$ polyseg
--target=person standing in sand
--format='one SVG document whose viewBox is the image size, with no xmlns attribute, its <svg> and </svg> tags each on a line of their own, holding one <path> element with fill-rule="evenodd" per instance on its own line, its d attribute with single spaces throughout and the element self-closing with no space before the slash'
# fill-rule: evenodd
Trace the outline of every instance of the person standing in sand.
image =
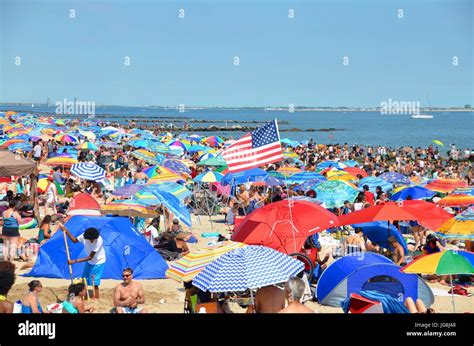
<svg viewBox="0 0 474 346">
<path fill-rule="evenodd" d="M 149 312 L 145 309 L 138 307 L 138 304 L 142 304 L 145 303 L 145 299 L 144 292 L 143 288 L 139 282 L 133 281 L 133 271 L 130 267 L 123 270 L 123 282 L 115 287 L 113 301 L 117 313 L 129 313 L 133 314 L 140 313 L 145 313 Z"/>
<path fill-rule="evenodd" d="M 285 295 L 288 302 L 288 306 L 277 313 L 315 313 L 315 312 L 302 304 L 301 300 L 304 294 L 305 289 L 305 285 L 302 279 L 295 277 L 291 277 L 285 284 L 284 289 Z"/>
</svg>

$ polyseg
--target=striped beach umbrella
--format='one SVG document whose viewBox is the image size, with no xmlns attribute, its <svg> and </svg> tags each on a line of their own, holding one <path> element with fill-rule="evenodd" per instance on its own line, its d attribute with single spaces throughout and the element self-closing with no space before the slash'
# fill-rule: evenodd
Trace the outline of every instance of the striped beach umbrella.
<svg viewBox="0 0 474 346">
<path fill-rule="evenodd" d="M 201 161 L 197 163 L 197 165 L 204 166 L 227 166 L 227 164 L 223 158 L 215 157 L 211 158 L 209 158 Z"/>
<path fill-rule="evenodd" d="M 56 136 L 55 135 L 54 139 L 62 143 L 73 143 L 78 142 L 78 138 L 69 134 L 60 134 Z"/>
<path fill-rule="evenodd" d="M 277 170 L 277 171 L 287 177 L 289 177 L 295 174 L 302 172 L 302 169 L 295 167 L 287 166 L 285 166 L 278 169 Z"/>
<path fill-rule="evenodd" d="M 438 201 L 437 204 L 444 207 L 460 207 L 474 205 L 474 196 L 462 194 L 451 194 L 447 196 Z"/>
<path fill-rule="evenodd" d="M 285 254 L 267 247 L 251 245 L 229 251 L 210 263 L 194 278 L 193 283 L 194 286 L 204 291 L 217 292 L 240 292 L 250 289 L 256 289 L 267 286 L 285 282 L 291 277 L 301 272 L 304 268 L 303 262 L 297 260 Z"/>
<path fill-rule="evenodd" d="M 145 187 L 144 185 L 134 184 L 130 184 L 119 188 L 112 192 L 113 195 L 124 197 L 130 197 L 140 191 L 144 189 Z"/>
<path fill-rule="evenodd" d="M 66 156 L 58 156 L 47 159 L 45 162 L 46 165 L 51 166 L 57 166 L 68 167 L 78 163 L 78 162 L 75 158 Z"/>
<path fill-rule="evenodd" d="M 8 148 L 9 151 L 13 151 L 17 150 L 26 151 L 28 152 L 32 150 L 32 145 L 26 142 L 20 142 L 18 143 L 14 143 L 9 145 Z"/>
<path fill-rule="evenodd" d="M 174 182 L 183 181 L 186 179 L 182 175 L 167 168 L 159 165 L 152 165 L 142 170 L 150 179 L 147 184 L 156 184 L 164 182 Z"/>
<path fill-rule="evenodd" d="M 327 178 L 320 174 L 315 172 L 307 171 L 302 171 L 304 172 L 297 173 L 293 175 L 289 178 L 286 180 L 291 183 L 295 183 L 302 184 L 302 183 L 314 180 L 319 180 L 323 181 L 328 179 Z M 276 178 L 281 179 L 281 178 L 276 177 Z"/>
<path fill-rule="evenodd" d="M 452 300 L 453 312 L 455 312 L 455 308 L 453 286 L 453 280 L 452 275 L 465 274 L 474 274 L 474 253 L 466 251 L 445 250 L 445 251 L 419 257 L 419 258 L 399 270 L 406 273 L 423 274 L 449 275 L 450 279 Z"/>
<path fill-rule="evenodd" d="M 318 184 L 327 181 L 325 177 L 324 177 L 324 179 L 313 179 L 305 182 L 295 187 L 294 190 L 297 191 L 301 190 L 305 191 L 310 190 L 314 190 Z"/>
<path fill-rule="evenodd" d="M 458 215 L 448 220 L 438 229 L 437 234 L 447 239 L 463 239 L 474 240 L 474 210 L 468 208 L 468 211 Z"/>
<path fill-rule="evenodd" d="M 81 150 L 90 150 L 97 151 L 100 149 L 93 143 L 89 142 L 85 142 L 83 143 L 82 143 L 77 146 L 76 145 L 76 149 Z"/>
<path fill-rule="evenodd" d="M 114 201 L 106 205 L 101 206 L 101 213 L 108 215 L 114 215 L 130 217 L 153 218 L 158 216 L 159 214 L 155 209 L 145 205 L 137 200 L 122 200 Z"/>
<path fill-rule="evenodd" d="M 453 179 L 439 178 L 441 179 L 437 179 L 430 181 L 427 185 L 426 183 L 425 187 L 433 191 L 444 193 L 449 193 L 453 191 L 458 188 L 464 188 L 468 187 L 467 183 L 462 181 L 458 179 Z"/>
<path fill-rule="evenodd" d="M 86 180 L 95 181 L 101 181 L 105 179 L 105 170 L 99 166 L 93 163 L 77 163 L 71 166 L 71 173 L 82 179 Z"/>
<path fill-rule="evenodd" d="M 133 152 L 132 150 L 131 155 L 140 160 L 142 160 L 148 163 L 155 164 L 159 163 L 158 162 L 156 155 L 149 151 L 143 149 L 139 149 L 134 151 Z"/>
<path fill-rule="evenodd" d="M 177 261 L 171 263 L 169 268 L 166 272 L 166 276 L 179 282 L 186 282 L 190 281 L 206 267 L 210 263 L 224 254 L 235 249 L 247 246 L 246 244 L 238 242 L 227 241 L 213 246 L 207 246 L 201 249 L 192 252 Z"/>
<path fill-rule="evenodd" d="M 451 194 L 460 194 L 474 196 L 474 187 L 467 187 L 465 188 L 458 188 L 454 190 Z"/>
<path fill-rule="evenodd" d="M 161 182 L 163 183 L 155 184 L 151 184 L 146 186 L 147 189 L 151 190 L 156 189 L 170 193 L 176 197 L 180 200 L 183 200 L 192 196 L 192 192 L 184 186 L 180 184 L 173 182 Z"/>
<path fill-rule="evenodd" d="M 346 165 L 340 162 L 332 161 L 324 161 L 316 165 L 318 170 L 320 170 L 328 168 L 333 168 L 342 169 L 346 167 Z"/>
<path fill-rule="evenodd" d="M 223 176 L 223 174 L 211 171 L 209 171 L 200 174 L 193 179 L 193 181 L 203 183 L 212 183 L 219 182 L 222 180 Z"/>
<path fill-rule="evenodd" d="M 337 208 L 343 206 L 346 200 L 353 203 L 359 193 L 359 191 L 342 181 L 326 181 L 316 185 L 314 189 L 317 194 L 317 199 L 321 201 L 325 204 L 326 208 Z"/>
<path fill-rule="evenodd" d="M 354 181 L 358 180 L 355 176 L 349 173 L 344 170 L 334 169 L 332 169 L 328 171 L 327 170 L 326 175 L 328 180 L 331 180 L 336 181 L 334 180 L 343 181 Z"/>
</svg>

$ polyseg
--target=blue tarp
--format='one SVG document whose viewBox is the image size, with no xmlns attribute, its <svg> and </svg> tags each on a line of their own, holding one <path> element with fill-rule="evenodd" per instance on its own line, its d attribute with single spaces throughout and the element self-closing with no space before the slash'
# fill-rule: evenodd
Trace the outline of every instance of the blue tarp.
<svg viewBox="0 0 474 346">
<path fill-rule="evenodd" d="M 389 249 L 388 244 L 388 237 L 393 235 L 404 249 L 406 255 L 408 252 L 408 248 L 402 235 L 394 225 L 390 223 L 390 232 L 388 231 L 389 227 L 388 222 L 384 221 L 374 221 L 376 222 L 371 222 L 356 224 L 351 225 L 357 228 L 361 228 L 364 235 L 368 237 L 371 242 L 377 244 L 385 249 Z M 392 250 L 392 247 L 389 248 Z"/>
<path fill-rule="evenodd" d="M 98 229 L 103 239 L 107 258 L 103 278 L 122 280 L 122 270 L 127 267 L 131 267 L 134 271 L 134 279 L 154 279 L 165 278 L 165 273 L 168 268 L 167 263 L 133 226 L 127 217 L 80 216 L 74 216 L 65 224 L 71 234 L 77 237 L 90 227 L 94 227 Z M 63 235 L 63 231 L 57 231 L 50 240 L 40 247 L 39 255 L 32 270 L 23 276 L 69 279 L 69 271 Z M 67 237 L 71 259 L 88 257 L 82 244 L 73 242 Z M 84 262 L 72 265 L 74 278 L 82 277 Z"/>
<path fill-rule="evenodd" d="M 407 309 L 403 303 L 389 295 L 381 293 L 376 291 L 372 291 L 368 290 L 369 291 L 360 291 L 356 293 L 367 299 L 380 302 L 382 305 L 384 313 L 409 313 L 408 309 Z M 348 313 L 350 306 L 350 297 L 349 297 L 343 301 L 341 305 L 345 313 Z"/>
</svg>

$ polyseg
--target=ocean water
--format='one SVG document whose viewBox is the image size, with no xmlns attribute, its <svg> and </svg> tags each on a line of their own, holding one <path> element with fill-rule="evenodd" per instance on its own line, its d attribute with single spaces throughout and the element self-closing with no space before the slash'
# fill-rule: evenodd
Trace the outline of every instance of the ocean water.
<svg viewBox="0 0 474 346">
<path fill-rule="evenodd" d="M 467 148 L 474 149 L 474 112 L 429 112 L 434 115 L 434 119 L 411 119 L 409 115 L 382 115 L 378 112 L 367 112 L 345 111 L 336 112 L 296 111 L 292 113 L 285 111 L 272 111 L 261 109 L 249 109 L 227 110 L 212 109 L 204 110 L 187 110 L 181 114 L 177 109 L 158 109 L 135 107 L 123 107 L 110 106 L 95 108 L 95 119 L 118 122 L 125 122 L 129 119 L 156 119 L 157 124 L 173 122 L 176 126 L 182 125 L 186 118 L 211 120 L 209 123 L 191 123 L 194 127 L 201 126 L 207 127 L 211 125 L 224 126 L 237 125 L 233 123 L 226 123 L 226 120 L 249 121 L 269 121 L 276 118 L 281 122 L 285 121 L 289 124 L 280 123 L 281 139 L 286 137 L 292 140 L 308 140 L 312 138 L 317 143 L 340 143 L 372 145 L 382 145 L 391 147 L 406 146 L 419 146 L 426 147 L 431 144 L 434 139 L 442 141 L 448 149 L 453 142 L 459 148 Z M 8 107 L 9 110 L 36 112 L 55 112 L 55 107 L 42 107 L 28 108 L 22 107 Z M 313 131 L 309 132 L 287 132 L 283 130 L 292 128 L 307 129 L 335 128 L 341 130 L 328 132 Z M 236 138 L 245 133 L 239 132 L 201 132 L 206 135 L 216 134 Z M 182 120 L 159 119 L 159 117 L 174 117 Z M 262 124 L 241 124 L 249 126 L 259 126 Z M 105 114 L 114 116 L 103 117 Z"/>
</svg>

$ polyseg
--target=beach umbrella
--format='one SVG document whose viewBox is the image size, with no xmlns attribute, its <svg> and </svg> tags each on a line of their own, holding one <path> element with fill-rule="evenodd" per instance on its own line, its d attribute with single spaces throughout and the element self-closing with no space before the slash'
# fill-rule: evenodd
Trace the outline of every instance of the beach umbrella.
<svg viewBox="0 0 474 346">
<path fill-rule="evenodd" d="M 355 166 L 360 166 L 362 165 L 358 162 L 354 160 L 346 160 L 348 161 L 344 161 L 343 163 L 346 167 L 344 168 L 357 167 Z"/>
<path fill-rule="evenodd" d="M 359 175 L 361 175 L 363 179 L 364 178 L 368 176 L 367 172 L 361 168 L 357 167 L 348 167 L 350 166 L 346 167 L 343 170 L 355 177 L 356 177 Z"/>
<path fill-rule="evenodd" d="M 284 166 L 278 169 L 277 170 L 277 171 L 287 177 L 289 177 L 297 173 L 303 172 L 302 171 L 302 169 L 295 167 L 288 166 Z"/>
<path fill-rule="evenodd" d="M 343 170 L 336 169 L 332 169 L 328 171 L 327 170 L 326 175 L 328 180 L 332 180 L 332 181 L 336 180 L 343 181 L 354 181 L 358 180 L 355 176 Z"/>
<path fill-rule="evenodd" d="M 404 175 L 400 173 L 396 172 L 388 172 L 380 175 L 378 178 L 382 179 L 392 184 L 397 185 L 410 185 L 411 183 L 410 179 Z"/>
<path fill-rule="evenodd" d="M 169 268 L 166 272 L 166 276 L 179 282 L 189 282 L 205 268 L 210 263 L 224 254 L 234 249 L 243 247 L 248 245 L 243 243 L 230 241 L 226 241 L 218 244 L 204 247 L 190 253 L 178 260 L 170 264 Z"/>
<path fill-rule="evenodd" d="M 133 152 L 132 150 L 131 155 L 140 160 L 142 160 L 148 163 L 155 164 L 159 163 L 158 162 L 156 155 L 149 151 L 143 149 L 139 149 L 134 151 Z"/>
<path fill-rule="evenodd" d="M 95 141 L 96 140 L 96 136 L 93 131 L 79 131 L 80 134 L 86 138 L 92 141 Z"/>
<path fill-rule="evenodd" d="M 203 154 L 199 157 L 199 161 L 203 161 L 205 160 L 214 158 L 218 157 L 218 155 L 214 153 L 211 153 L 207 152 Z M 219 157 L 220 159 L 224 159 L 220 156 Z"/>
<path fill-rule="evenodd" d="M 276 178 L 283 181 L 287 180 L 287 177 L 283 174 L 279 172 L 275 171 L 272 170 L 272 171 L 267 172 L 267 174 Z M 296 173 L 295 176 L 299 174 L 301 174 L 300 173 Z M 301 173 L 305 173 L 306 172 L 301 172 Z"/>
<path fill-rule="evenodd" d="M 232 235 L 232 240 L 254 245 L 263 245 L 285 253 L 289 253 L 300 252 L 301 249 L 308 236 L 332 227 L 336 227 L 338 223 L 337 217 L 332 213 L 317 204 L 305 201 L 296 201 L 291 199 L 289 200 L 284 200 L 268 204 L 255 210 L 244 218 Z"/>
<path fill-rule="evenodd" d="M 140 140 L 131 140 L 127 143 L 131 146 L 137 148 L 148 148 L 149 144 L 150 143 L 146 140 L 142 140 L 144 139 Z"/>
<path fill-rule="evenodd" d="M 355 228 L 361 228 L 363 233 L 372 243 L 377 244 L 386 249 L 391 249 L 391 246 L 389 246 L 388 237 L 390 236 L 394 236 L 399 244 L 404 248 L 405 254 L 409 252 L 405 241 L 403 236 L 397 228 L 392 224 L 390 225 L 387 227 L 387 223 L 382 221 L 374 221 L 376 222 L 371 222 L 356 224 L 351 225 Z M 390 231 L 388 232 L 388 227 L 390 228 Z"/>
<path fill-rule="evenodd" d="M 175 159 L 165 159 L 162 164 L 165 167 L 177 173 L 182 174 L 191 174 L 191 171 L 188 166 L 179 160 Z"/>
<path fill-rule="evenodd" d="M 176 140 L 174 141 L 170 141 L 172 142 L 168 143 L 168 148 L 177 150 L 176 149 L 184 151 L 186 151 L 186 146 L 182 141 Z"/>
<path fill-rule="evenodd" d="M 148 206 L 158 205 L 162 203 L 161 202 L 149 189 L 143 189 L 139 191 L 138 191 L 133 195 L 133 199 L 137 200 L 141 203 Z"/>
<path fill-rule="evenodd" d="M 400 189 L 389 198 L 394 201 L 402 200 L 406 200 L 409 195 L 413 200 L 424 199 L 428 199 L 432 198 L 435 194 L 435 192 L 420 186 L 413 186 L 409 187 L 403 187 Z"/>
<path fill-rule="evenodd" d="M 291 183 L 302 183 L 307 182 L 313 180 L 328 180 L 324 176 L 318 173 L 314 172 L 306 171 L 302 171 L 304 172 L 297 173 L 293 175 L 290 178 L 286 179 Z M 276 178 L 281 179 L 285 179 L 284 175 L 282 178 Z"/>
<path fill-rule="evenodd" d="M 219 182 L 222 180 L 223 176 L 222 174 L 216 172 L 210 171 L 208 171 L 200 174 L 193 179 L 193 181 L 203 183 L 208 183 Z"/>
<path fill-rule="evenodd" d="M 156 189 L 152 189 L 151 192 L 158 198 L 162 205 L 168 209 L 176 217 L 187 226 L 191 227 L 192 223 L 189 211 L 186 206 L 179 199 L 168 192 L 161 190 Z"/>
<path fill-rule="evenodd" d="M 474 196 L 469 195 L 465 194 L 450 194 L 437 202 L 438 206 L 449 207 L 460 207 L 474 205 Z"/>
<path fill-rule="evenodd" d="M 167 192 L 178 198 L 181 201 L 186 200 L 184 199 L 189 198 L 192 196 L 192 192 L 184 186 L 180 184 L 173 182 L 162 182 L 158 184 L 151 184 L 146 186 L 145 189 L 150 191 L 154 189 Z"/>
<path fill-rule="evenodd" d="M 219 145 L 219 144 L 224 142 L 225 141 L 221 138 L 217 136 L 211 136 L 207 138 L 202 141 L 209 145 L 214 147 Z"/>
<path fill-rule="evenodd" d="M 402 204 L 403 208 L 408 211 L 421 216 L 417 219 L 421 225 L 432 230 L 436 230 L 445 222 L 449 219 L 453 217 L 453 215 L 442 208 L 433 203 L 431 203 L 421 200 L 405 200 Z"/>
<path fill-rule="evenodd" d="M 318 170 L 320 170 L 328 168 L 334 168 L 341 169 L 341 170 L 346 167 L 344 163 L 333 161 L 324 161 L 316 165 Z"/>
<path fill-rule="evenodd" d="M 54 139 L 62 143 L 73 143 L 78 142 L 78 138 L 69 134 L 60 134 L 56 136 L 55 135 Z"/>
<path fill-rule="evenodd" d="M 474 196 L 474 187 L 467 187 L 465 188 L 458 188 L 454 190 L 451 194 L 460 194 Z"/>
<path fill-rule="evenodd" d="M 145 187 L 144 185 L 132 184 L 128 185 L 125 185 L 113 191 L 112 194 L 117 196 L 124 197 L 130 197 L 140 191 L 144 189 Z"/>
<path fill-rule="evenodd" d="M 155 184 L 163 182 L 173 182 L 184 181 L 185 179 L 183 176 L 173 171 L 168 168 L 158 165 L 152 165 L 142 170 L 150 179 L 147 184 Z"/>
<path fill-rule="evenodd" d="M 93 181 L 101 181 L 105 179 L 105 175 L 106 173 L 104 169 L 97 165 L 93 163 L 77 163 L 71 166 L 71 173 L 77 176 L 81 179 Z"/>
<path fill-rule="evenodd" d="M 84 142 L 75 147 L 76 149 L 81 150 L 89 150 L 98 151 L 99 149 L 94 143 L 88 142 Z"/>
<path fill-rule="evenodd" d="M 19 150 L 24 151 L 31 151 L 32 149 L 32 148 L 31 144 L 25 142 L 21 142 L 19 143 L 15 143 L 8 146 L 8 150 L 11 151 Z"/>
<path fill-rule="evenodd" d="M 228 252 L 210 263 L 193 279 L 193 285 L 203 291 L 216 292 L 240 292 L 255 289 L 288 281 L 289 278 L 298 274 L 304 269 L 304 264 L 300 261 L 282 253 L 263 246 L 246 246 Z"/>
<path fill-rule="evenodd" d="M 439 178 L 441 179 L 437 179 L 430 181 L 427 185 L 426 183 L 425 187 L 430 190 L 443 193 L 449 193 L 453 191 L 458 188 L 466 188 L 468 187 L 467 183 L 458 179 L 453 179 Z"/>
<path fill-rule="evenodd" d="M 211 150 L 211 148 L 201 145 L 192 145 L 188 147 L 187 151 L 191 153 L 202 151 L 206 152 L 210 150 Z"/>
<path fill-rule="evenodd" d="M 452 218 L 443 223 L 439 229 L 438 228 L 437 234 L 447 239 L 461 239 L 474 240 L 474 212 L 472 209 L 468 209 L 467 211 Z"/>
<path fill-rule="evenodd" d="M 376 187 L 379 186 L 382 188 L 382 191 L 386 192 L 392 189 L 393 189 L 393 185 L 389 182 L 380 178 L 371 176 L 361 179 L 358 183 L 359 189 L 361 192 L 364 185 L 368 185 L 370 191 L 374 193 L 376 192 Z"/>
<path fill-rule="evenodd" d="M 453 287 L 453 275 L 466 274 L 474 274 L 474 253 L 466 251 L 452 250 L 446 250 L 436 253 L 422 256 L 410 263 L 400 269 L 400 271 L 407 273 L 438 275 L 449 275 L 450 277 L 453 312 L 455 312 L 455 307 Z"/>
<path fill-rule="evenodd" d="M 294 190 L 297 191 L 301 190 L 305 191 L 310 190 L 314 190 L 318 184 L 323 183 L 321 182 L 327 181 L 325 177 L 323 178 L 325 179 L 315 179 L 307 181 L 299 185 L 294 187 Z"/>
<path fill-rule="evenodd" d="M 128 199 L 129 200 L 117 200 L 105 205 L 101 206 L 101 213 L 108 215 L 114 215 L 130 217 L 151 218 L 157 217 L 159 214 L 155 209 L 143 204 L 140 201 Z"/>
<path fill-rule="evenodd" d="M 65 156 L 58 156 L 47 159 L 45 162 L 46 165 L 51 166 L 59 166 L 66 167 L 71 166 L 78 163 L 79 162 L 75 159 L 71 157 Z"/>
<path fill-rule="evenodd" d="M 225 174 L 221 181 L 222 186 L 231 185 L 233 186 L 249 182 L 262 181 L 267 177 L 269 173 L 262 169 L 257 168 L 250 169 L 238 172 Z"/>
<path fill-rule="evenodd" d="M 9 139 L 4 142 L 0 145 L 1 148 L 8 148 L 10 145 L 20 143 L 26 143 L 26 141 L 22 139 L 16 138 L 12 139 Z"/>
<path fill-rule="evenodd" d="M 325 181 L 313 187 L 317 195 L 317 199 L 321 201 L 325 204 L 326 208 L 337 208 L 343 206 L 346 200 L 353 203 L 359 193 L 358 190 L 352 187 L 346 183 L 342 181 Z"/>
<path fill-rule="evenodd" d="M 118 148 L 119 146 L 119 144 L 115 142 L 111 141 L 107 141 L 105 142 L 100 142 L 99 141 L 98 146 L 103 146 L 107 148 Z"/>
</svg>

